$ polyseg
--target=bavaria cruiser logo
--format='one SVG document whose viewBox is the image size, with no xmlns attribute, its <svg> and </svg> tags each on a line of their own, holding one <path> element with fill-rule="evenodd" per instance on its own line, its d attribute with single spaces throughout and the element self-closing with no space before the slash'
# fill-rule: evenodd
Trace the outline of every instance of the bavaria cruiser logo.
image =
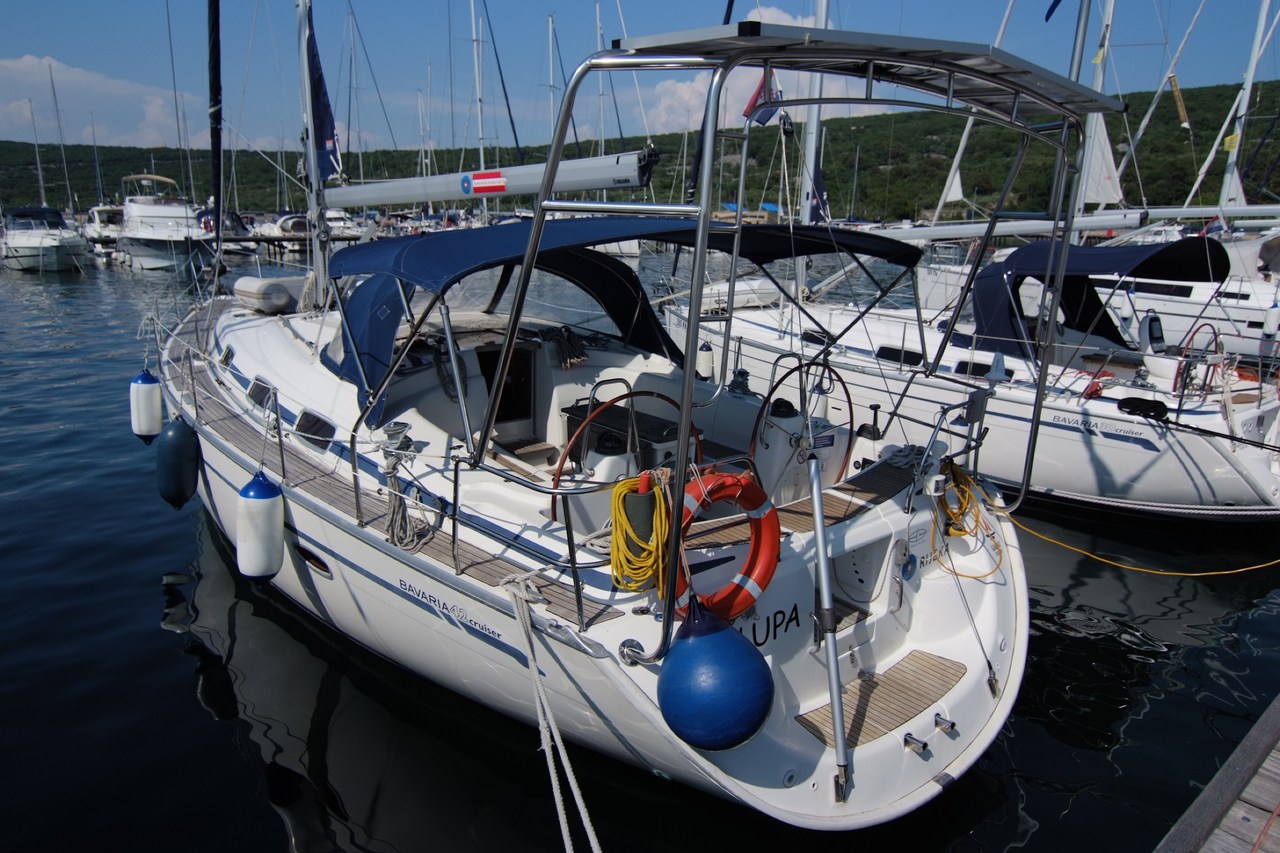
<svg viewBox="0 0 1280 853">
<path fill-rule="evenodd" d="M 507 187 L 507 182 L 501 171 L 485 171 L 461 176 L 461 188 L 463 193 L 468 195 L 474 193 L 479 194 L 504 192 Z"/>
<path fill-rule="evenodd" d="M 495 639 L 501 639 L 501 634 L 487 625 L 468 616 L 467 611 L 459 605 L 451 605 L 443 601 L 433 594 L 419 588 L 403 579 L 399 579 L 399 586 L 402 592 L 427 604 L 434 610 L 451 618 L 462 625 L 476 630 Z"/>
</svg>

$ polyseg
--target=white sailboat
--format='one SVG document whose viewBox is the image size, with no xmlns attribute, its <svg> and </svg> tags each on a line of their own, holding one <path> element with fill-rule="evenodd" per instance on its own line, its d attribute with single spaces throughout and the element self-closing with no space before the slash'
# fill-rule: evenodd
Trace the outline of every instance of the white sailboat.
<svg viewBox="0 0 1280 853">
<path fill-rule="evenodd" d="M 1026 111 L 1050 111 L 1078 127 L 1082 113 L 1115 105 L 1062 78 L 996 51 L 959 44 L 747 23 L 625 41 L 584 61 L 568 86 L 532 218 L 521 222 L 371 242 L 316 256 L 314 284 L 292 310 L 270 315 L 235 297 L 213 296 L 156 328 L 160 362 L 134 382 L 135 432 L 158 438 L 162 494 L 177 505 L 197 494 L 236 547 L 238 570 L 270 584 L 314 618 L 411 670 L 517 719 L 539 724 L 549 761 L 565 760 L 560 737 L 795 825 L 831 830 L 868 826 L 906 814 L 939 794 L 991 745 L 1012 709 L 1025 664 L 1029 611 L 1022 554 L 998 494 L 956 462 L 938 443 L 901 443 L 868 465 L 852 466 L 857 431 L 846 396 L 821 413 L 809 408 L 809 386 L 780 385 L 766 400 L 699 379 L 685 354 L 697 349 L 699 317 L 691 318 L 683 349 L 664 332 L 635 270 L 592 247 L 632 239 L 685 246 L 699 283 L 715 251 L 767 264 L 796 258 L 795 236 L 775 225 L 750 232 L 715 222 L 711 180 L 699 182 L 694 204 L 565 201 L 567 189 L 607 185 L 601 163 L 559 163 L 574 102 L 590 74 L 686 68 L 757 75 L 767 67 L 844 76 L 871 97 L 867 69 L 936 106 L 939 91 L 1036 136 Z M 306 144 L 314 207 L 421 193 L 425 177 L 391 185 L 323 188 L 326 133 L 311 132 Z M 898 242 L 848 233 L 837 243 L 913 263 L 919 252 Z M 315 57 L 309 3 L 299 2 L 300 54 Z M 714 137 L 724 91 L 709 87 L 703 132 Z M 162 394 L 175 420 L 164 426 L 153 403 Z M 319 86 L 303 78 L 314 113 Z M 507 190 L 533 172 L 510 170 Z M 806 254 L 830 236 L 816 228 Z"/>
<path fill-rule="evenodd" d="M 1245 80 L 1183 206 L 1138 208 L 1124 211 L 1110 207 L 1123 201 L 1118 177 L 1133 157 L 1132 146 L 1118 169 L 1102 117 L 1090 117 L 1086 139 L 1076 230 L 1119 234 L 1102 245 L 1121 246 L 1171 242 L 1197 232 L 1221 239 L 1228 219 L 1280 215 L 1280 205 L 1248 205 L 1242 190 L 1235 148 L 1225 142 L 1241 137 L 1249 94 L 1267 23 L 1269 0 L 1262 1 Z M 1280 267 L 1273 233 L 1225 241 L 1231 269 L 1227 274 L 1193 282 L 1180 275 L 1176 280 L 1128 277 L 1120 289 L 1130 314 L 1159 313 L 1165 337 L 1171 348 L 1194 350 L 1219 345 L 1225 353 L 1251 361 L 1265 360 L 1264 372 L 1275 373 L 1276 338 L 1280 327 Z M 924 262 L 916 269 L 921 305 L 934 313 L 953 305 L 970 274 L 972 258 L 965 257 L 959 261 Z M 1218 205 L 1198 206 L 1190 205 L 1219 149 L 1229 148 Z M 912 240 L 975 240 L 988 229 L 985 223 L 911 230 Z M 1102 86 L 1102 70 L 1109 48 L 1114 2 L 1106 3 L 1093 83 L 1095 89 Z M 998 222 L 990 233 L 1036 239 L 1046 232 L 1040 223 Z M 1098 288 L 1108 299 L 1117 286 L 1114 276 L 1099 279 Z M 1173 82 L 1177 59 L 1186 43 L 1185 37 L 1162 82 Z M 1208 224 L 1189 229 L 1177 220 L 1197 220 Z M 1148 111 L 1135 137 L 1135 146 L 1152 114 Z"/>
<path fill-rule="evenodd" d="M 1220 339 L 1189 350 L 1164 338 L 1160 314 L 1136 312 L 1128 295 L 1135 282 L 1161 282 L 1168 288 L 1223 282 L 1228 272 L 1227 252 L 1215 240 L 1191 238 L 1175 243 L 1117 248 L 1071 248 L 1063 271 L 1046 277 L 1055 243 L 1041 240 L 986 265 L 974 283 L 971 320 L 909 310 L 872 310 L 875 298 L 790 301 L 774 285 L 772 301 L 734 310 L 730 347 L 709 340 L 713 357 L 727 359 L 748 389 L 764 393 L 780 353 L 798 352 L 806 359 L 826 359 L 851 387 L 859 422 L 870 423 L 861 458 L 876 459 L 878 439 L 949 442 L 958 451 L 976 428 L 970 413 L 947 415 L 940 429 L 938 411 L 951 411 L 978 387 L 991 392 L 982 411 L 986 438 L 974 466 L 1006 488 L 1043 498 L 1149 517 L 1251 521 L 1280 519 L 1280 406 L 1275 383 L 1224 351 Z M 854 275 L 847 263 L 826 282 L 814 282 L 809 291 L 816 294 Z M 1044 280 L 1054 280 L 1061 306 L 1041 305 Z M 666 308 L 672 329 L 682 325 L 679 304 Z M 890 276 L 878 274 L 870 284 L 887 294 Z M 1034 467 L 1025 466 L 1025 453 L 1035 450 Z"/>
<path fill-rule="evenodd" d="M 1240 368 L 1223 334 L 1165 337 L 1162 315 L 1143 308 L 1137 295 L 1226 288 L 1229 256 L 1217 242 L 1201 238 L 1159 247 L 1074 249 L 1050 240 L 996 255 L 987 268 L 975 273 L 973 256 L 916 268 L 915 310 L 882 310 L 881 304 L 906 271 L 883 272 L 867 262 L 828 257 L 809 264 L 825 271 L 815 282 L 788 269 L 730 269 L 730 280 L 704 291 L 702 301 L 676 301 L 665 311 L 670 332 L 684 332 L 689 303 L 724 317 L 724 334 L 703 333 L 707 358 L 732 363 L 735 387 L 767 394 L 784 353 L 828 364 L 855 385 L 859 422 L 867 424 L 862 460 L 875 460 L 879 441 L 948 442 L 956 453 L 982 429 L 991 447 L 973 462 L 979 471 L 1016 492 L 1148 516 L 1245 520 L 1280 518 L 1280 407 L 1275 384 Z M 1063 198 L 1104 202 L 1116 185 L 1100 112 L 1087 116 L 1081 147 L 1079 189 Z M 982 387 L 990 397 L 971 413 L 942 417 Z M 1113 4 L 1107 3 L 1099 56 L 1106 54 Z M 996 229 L 999 211 L 983 226 L 988 239 Z M 1057 237 L 1073 232 L 1066 222 Z"/>
<path fill-rule="evenodd" d="M 1243 188 L 1238 159 L 1255 74 L 1268 27 L 1270 0 L 1262 0 L 1242 86 L 1181 209 L 1158 211 L 1162 220 L 1198 217 L 1208 220 L 1200 232 L 1224 241 L 1230 260 L 1230 274 L 1221 282 L 1200 282 L 1191 287 L 1171 287 L 1162 282 L 1136 283 L 1128 295 L 1137 310 L 1160 312 L 1170 340 L 1193 346 L 1216 337 L 1226 351 L 1262 363 L 1263 371 L 1274 374 L 1280 318 L 1280 264 L 1275 231 L 1238 239 L 1229 233 L 1227 222 L 1233 218 L 1249 219 L 1280 215 L 1280 206 L 1250 205 Z M 1204 209 L 1190 206 L 1219 149 L 1227 153 L 1218 205 Z M 1111 242 L 1118 245 L 1148 237 L 1145 231 L 1131 236 L 1124 235 Z M 1172 238 L 1178 230 L 1169 227 L 1164 234 Z"/>
</svg>

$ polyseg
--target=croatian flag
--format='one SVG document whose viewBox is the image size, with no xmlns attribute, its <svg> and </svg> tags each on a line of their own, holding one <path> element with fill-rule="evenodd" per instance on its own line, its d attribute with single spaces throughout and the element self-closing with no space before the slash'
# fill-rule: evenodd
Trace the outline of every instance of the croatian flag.
<svg viewBox="0 0 1280 853">
<path fill-rule="evenodd" d="M 1221 217 L 1216 215 L 1203 227 L 1198 236 L 1205 236 L 1223 231 L 1225 226 Z"/>
<path fill-rule="evenodd" d="M 762 103 L 767 103 L 781 100 L 782 94 L 773 71 L 770 69 L 764 73 L 751 99 L 743 112 L 743 117 L 750 117 L 753 111 Z M 768 123 L 777 111 L 777 107 L 765 109 L 756 114 L 754 120 L 759 124 L 763 125 Z M 766 80 L 769 84 L 766 91 Z"/>
</svg>

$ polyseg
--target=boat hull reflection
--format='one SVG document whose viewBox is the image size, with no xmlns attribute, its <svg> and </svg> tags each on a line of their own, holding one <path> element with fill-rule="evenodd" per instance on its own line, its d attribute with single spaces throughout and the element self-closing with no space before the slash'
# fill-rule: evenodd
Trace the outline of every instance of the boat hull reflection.
<svg viewBox="0 0 1280 853">
<path fill-rule="evenodd" d="M 535 731 L 408 673 L 300 616 L 268 588 L 256 586 L 236 574 L 234 551 L 206 515 L 200 518 L 199 553 L 188 574 L 167 576 L 164 627 L 189 637 L 185 651 L 197 660 L 197 699 L 215 719 L 243 725 L 238 741 L 246 759 L 262 767 L 266 800 L 283 820 L 292 850 L 372 850 L 445 849 L 559 849 L 563 846 Z"/>
</svg>

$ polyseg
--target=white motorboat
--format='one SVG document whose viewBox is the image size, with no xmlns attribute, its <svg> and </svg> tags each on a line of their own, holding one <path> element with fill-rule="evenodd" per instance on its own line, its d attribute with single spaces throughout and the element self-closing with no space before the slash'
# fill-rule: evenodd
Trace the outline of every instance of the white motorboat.
<svg viewBox="0 0 1280 853">
<path fill-rule="evenodd" d="M 96 259 L 104 261 L 112 259 L 114 256 L 123 221 L 123 209 L 120 205 L 99 204 L 89 208 L 82 230 L 83 237 L 89 242 L 91 251 Z"/>
<path fill-rule="evenodd" d="M 135 174 L 122 178 L 124 199 L 121 230 L 116 243 L 117 250 L 125 256 L 133 269 L 154 270 L 186 270 L 201 269 L 212 264 L 215 244 L 215 233 L 204 229 L 199 222 L 199 209 L 189 200 L 182 196 L 177 183 L 171 179 L 154 174 Z"/>
<path fill-rule="evenodd" d="M 1128 282 L 1161 280 L 1173 287 L 1225 280 L 1228 266 L 1223 246 L 1210 238 L 1188 238 L 1176 243 L 1110 248 L 1071 247 L 1058 281 L 1059 308 L 1041 304 L 1047 270 L 1055 270 L 1054 242 L 1028 244 L 983 267 L 974 284 L 968 321 L 935 311 L 873 309 L 866 292 L 881 297 L 890 289 L 883 281 L 865 290 L 862 301 L 798 301 L 785 295 L 795 289 L 786 279 L 749 278 L 751 302 L 735 296 L 729 357 L 741 387 L 763 393 L 779 352 L 795 352 L 828 362 L 853 388 L 858 420 L 868 435 L 918 442 L 935 434 L 939 407 L 955 406 L 976 388 L 990 388 L 982 428 L 988 432 L 975 467 L 1007 488 L 1019 490 L 1025 479 L 1033 495 L 1146 515 L 1245 520 L 1280 518 L 1280 410 L 1275 383 L 1225 350 L 1223 336 L 1201 335 L 1198 344 L 1177 345 L 1166 339 L 1159 313 L 1135 311 Z M 954 444 L 972 441 L 972 425 L 957 411 L 941 435 Z M 724 283 L 703 296 L 704 311 L 728 302 Z M 848 259 L 832 278 L 805 291 L 819 293 L 850 277 Z M 683 314 L 677 301 L 666 308 L 669 330 L 683 330 Z M 723 341 L 706 336 L 716 358 L 723 352 Z M 858 242 L 847 237 L 846 253 L 860 252 Z M 1034 468 L 1023 466 L 1027 451 L 1034 450 Z M 761 281 L 772 286 L 772 298 L 763 298 Z M 1055 316 L 1051 331 L 1040 318 Z"/>
<path fill-rule="evenodd" d="M 369 229 L 368 224 L 362 224 L 358 221 L 347 211 L 341 208 L 326 208 L 324 212 L 324 220 L 331 239 L 343 241 L 353 241 L 362 237 Z"/>
<path fill-rule="evenodd" d="M 67 222 L 58 210 L 47 207 L 10 208 L 4 214 L 3 227 L 0 231 L 0 248 L 5 266 L 9 269 L 41 273 L 83 269 L 88 257 L 88 245 L 84 238 Z"/>
<path fill-rule="evenodd" d="M 265 245 L 276 247 L 281 254 L 305 255 L 309 250 L 312 229 L 306 213 L 285 213 L 270 221 L 262 222 L 254 227 L 251 232 L 253 236 L 265 238 Z"/>
<path fill-rule="evenodd" d="M 876 103 L 867 73 L 889 84 L 894 104 L 913 91 L 928 105 L 944 91 L 949 109 L 974 109 L 1033 136 L 1047 111 L 1079 131 L 1081 114 L 1118 106 L 1078 85 L 988 47 L 746 23 L 629 41 L 586 60 L 568 85 L 533 217 L 525 222 L 376 241 L 316 255 L 315 281 L 299 285 L 296 310 L 264 314 L 259 301 L 212 295 L 174 319 L 155 318 L 158 377 L 145 370 L 132 387 L 135 433 L 158 439 L 161 494 L 178 506 L 196 494 L 235 546 L 239 572 L 269 583 L 316 619 L 405 667 L 483 704 L 539 726 L 549 759 L 565 761 L 560 736 L 798 826 L 835 830 L 868 826 L 906 814 L 939 794 L 990 747 L 1012 709 L 1028 651 L 1028 600 L 1021 549 L 998 492 L 957 463 L 977 444 L 878 441 L 876 459 L 853 467 L 858 431 L 838 376 L 825 415 L 810 410 L 797 370 L 762 397 L 701 380 L 693 369 L 699 321 L 692 317 L 682 350 L 665 332 L 634 268 L 592 248 L 632 240 L 685 247 L 698 283 L 714 250 L 764 265 L 792 261 L 795 235 L 714 223 L 711 180 L 700 181 L 697 205 L 554 200 L 574 100 L 592 72 L 695 69 L 716 80 L 740 67 L 753 77 L 766 67 L 844 77 Z M 912 263 L 919 251 L 887 239 L 860 243 L 860 253 Z M 717 82 L 708 90 L 706 127 L 714 132 L 723 90 Z M 308 173 L 323 176 L 317 145 L 307 145 Z M 301 2 L 299 33 L 310 39 L 310 5 Z M 162 395 L 173 419 L 162 425 L 157 400 Z M 552 220 L 549 212 L 609 214 Z"/>
</svg>

